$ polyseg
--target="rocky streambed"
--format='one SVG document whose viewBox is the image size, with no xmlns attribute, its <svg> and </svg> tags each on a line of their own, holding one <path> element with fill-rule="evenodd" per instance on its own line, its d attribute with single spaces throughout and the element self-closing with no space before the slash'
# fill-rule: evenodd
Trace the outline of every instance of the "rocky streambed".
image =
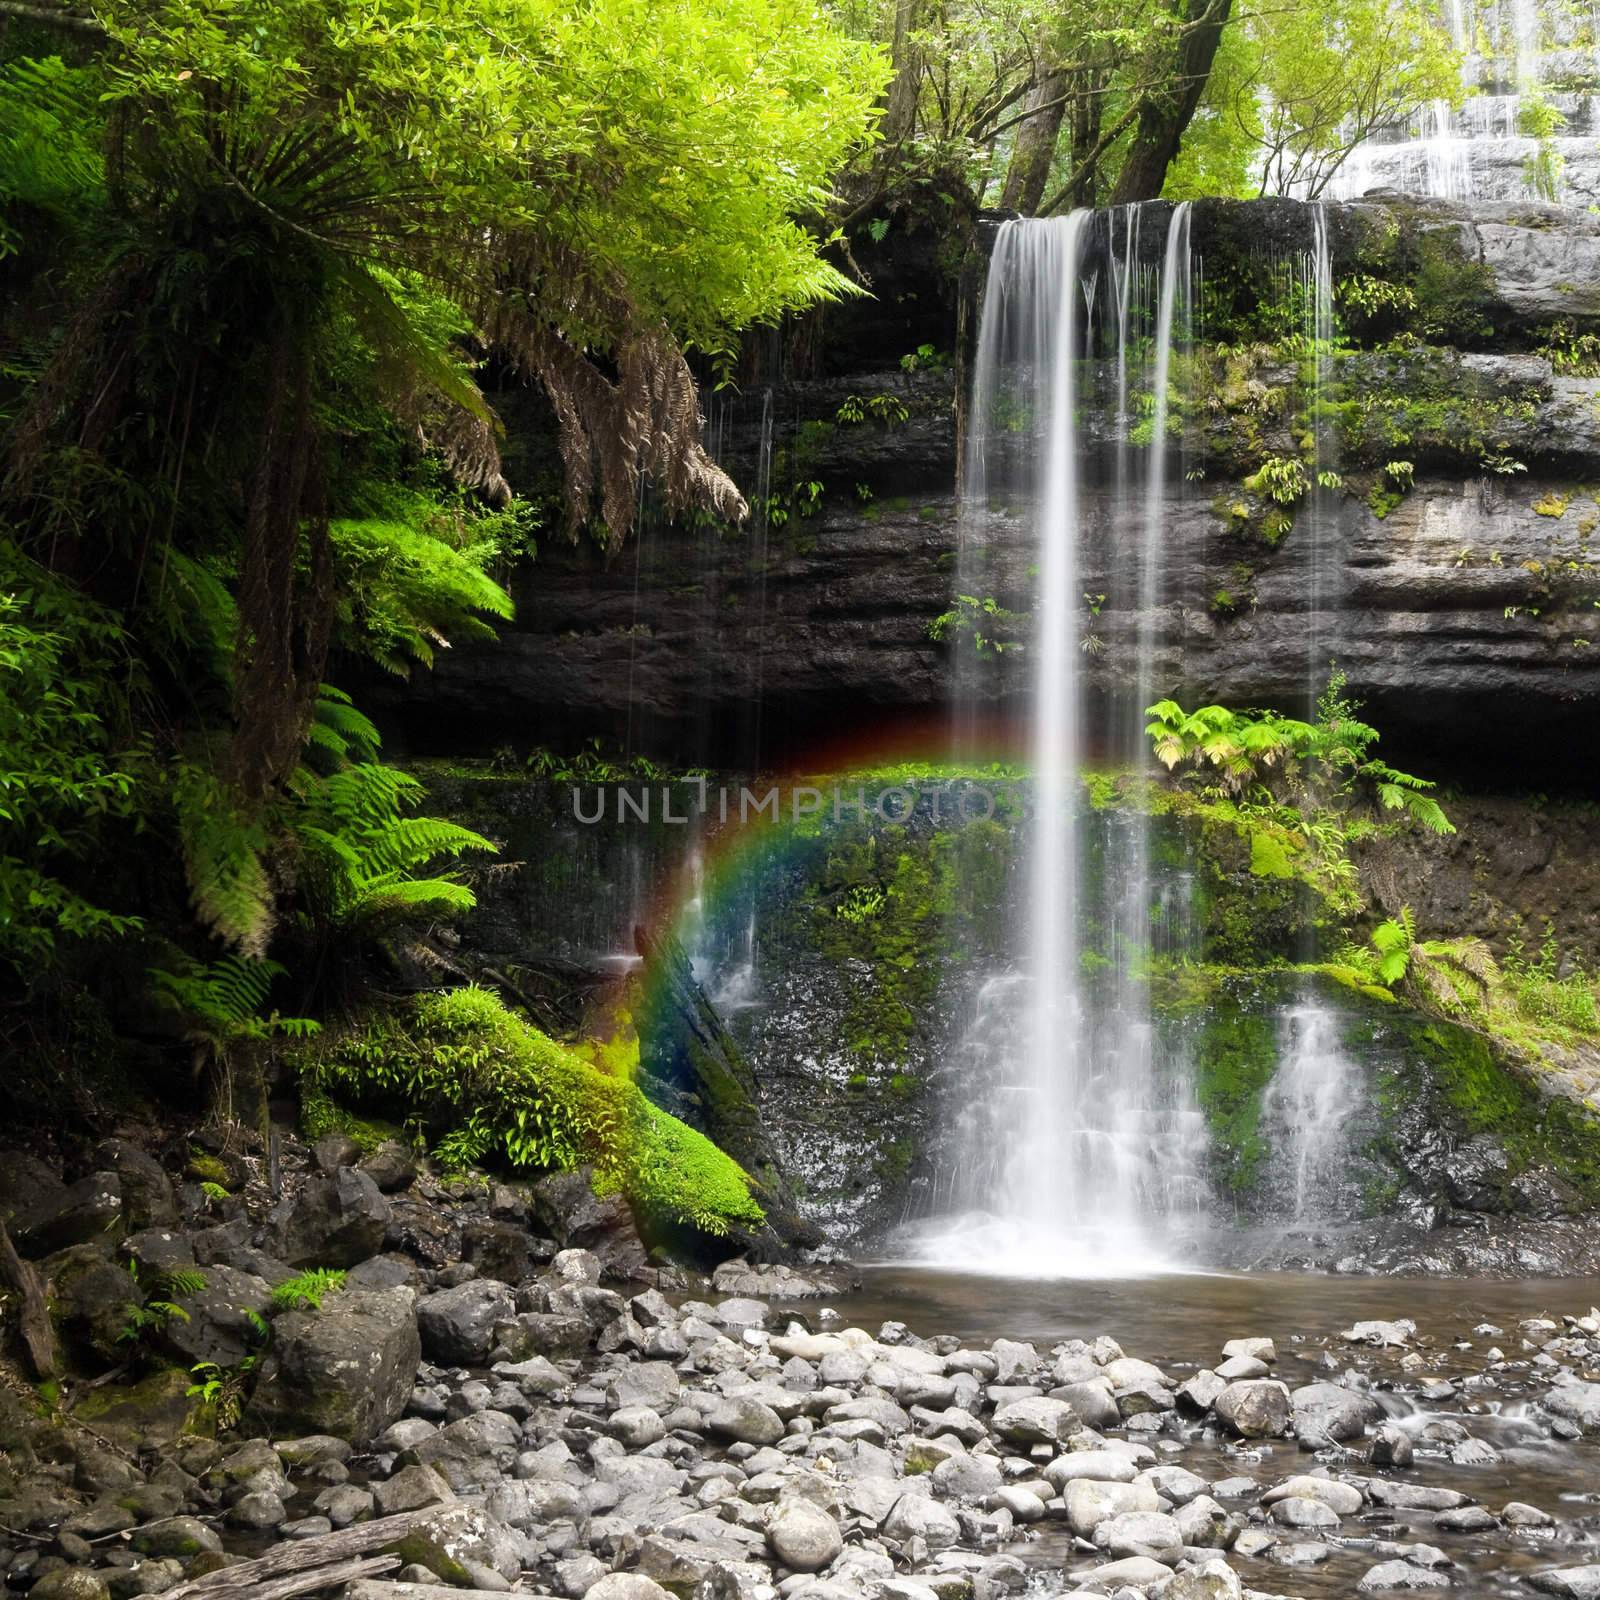
<svg viewBox="0 0 1600 1600">
<path fill-rule="evenodd" d="M 442 1600 L 449 1591 L 522 1592 L 581 1600 L 985 1600 L 1020 1591 L 1215 1600 L 1248 1593 L 1315 1597 L 1421 1589 L 1600 1597 L 1600 1319 L 1577 1284 L 1550 1314 L 1466 1325 L 1468 1295 L 1430 1297 L 1425 1314 L 1333 1320 L 1313 1331 L 1273 1312 L 1272 1278 L 1247 1280 L 1263 1290 L 1225 1339 L 1212 1319 L 1167 1319 L 1155 1361 L 1105 1332 L 1059 1339 L 982 1337 L 851 1314 L 873 1302 L 836 1276 L 730 1261 L 706 1279 L 647 1265 L 618 1210 L 564 1179 L 565 1211 L 487 1181 L 445 1186 L 324 1142 L 315 1168 L 258 1220 L 148 1228 L 121 1241 L 122 1251 L 213 1258 L 174 1339 L 223 1338 L 230 1323 L 222 1301 L 294 1268 L 268 1249 L 374 1251 L 316 1306 L 278 1314 L 235 1427 L 204 1437 L 187 1373 L 177 1366 L 79 1384 L 69 1410 L 41 1409 L 13 1373 L 1 1412 L 0 1563 L 9 1590 L 48 1600 L 350 1593 L 350 1600 Z M 123 1151 L 121 1194 L 163 1198 L 152 1171 Z M 1007 1289 L 985 1289 L 987 1325 L 1005 1326 Z M 67 1227 L 69 1189 L 42 1202 Z M 37 1209 L 21 1214 L 20 1236 L 37 1247 Z M 1378 1286 L 1350 1284 L 1350 1300 L 1366 1311 Z M 106 1175 L 75 1203 L 110 1196 Z M 320 1551 L 363 1557 L 329 1569 Z M 1397 1314 L 1405 1292 L 1383 1284 Z"/>
</svg>

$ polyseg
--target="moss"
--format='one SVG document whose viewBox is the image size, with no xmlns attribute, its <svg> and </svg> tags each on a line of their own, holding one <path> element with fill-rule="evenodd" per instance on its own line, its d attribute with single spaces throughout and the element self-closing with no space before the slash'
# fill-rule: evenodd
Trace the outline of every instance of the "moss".
<svg viewBox="0 0 1600 1600">
<path fill-rule="evenodd" d="M 1491 1134 L 1507 1153 L 1510 1177 L 1539 1166 L 1550 1168 L 1577 1191 L 1587 1206 L 1600 1205 L 1600 1124 L 1571 1100 L 1545 1095 L 1521 1073 L 1506 1068 L 1489 1038 L 1473 1029 L 1436 1021 L 1415 1029 L 1411 1040 L 1443 1100 L 1466 1135 Z"/>
<path fill-rule="evenodd" d="M 1260 1132 L 1262 1095 L 1276 1068 L 1278 1051 L 1277 1030 L 1269 1017 L 1245 1011 L 1233 998 L 1218 994 L 1209 1007 L 1193 1051 L 1197 1100 L 1211 1130 L 1213 1154 L 1220 1178 L 1235 1192 L 1247 1191 L 1255 1185 L 1268 1147 Z"/>
<path fill-rule="evenodd" d="M 421 997 L 403 1008 L 375 1012 L 355 1027 L 319 1037 L 298 1052 L 303 1088 L 309 1095 L 371 1101 L 403 1111 L 435 1136 L 435 1152 L 448 1165 L 463 1166 L 497 1153 L 517 1168 L 557 1171 L 592 1163 L 598 1188 L 624 1193 L 641 1216 L 717 1234 L 764 1220 L 740 1167 L 702 1135 L 652 1105 L 631 1080 L 602 1073 L 515 1015 L 487 990 L 467 988 Z"/>
<path fill-rule="evenodd" d="M 185 1176 L 194 1182 L 214 1184 L 225 1189 L 229 1188 L 229 1171 L 227 1165 L 214 1155 L 198 1151 L 191 1151 L 185 1170 Z"/>
<path fill-rule="evenodd" d="M 477 1586 L 473 1573 L 459 1561 L 449 1555 L 441 1542 L 420 1531 L 414 1531 L 404 1537 L 391 1548 L 403 1565 L 421 1565 L 431 1572 L 444 1584 L 470 1590 Z"/>
<path fill-rule="evenodd" d="M 302 1093 L 300 1112 L 300 1125 L 303 1136 L 311 1142 L 330 1133 L 340 1133 L 351 1139 L 363 1152 L 370 1153 L 388 1142 L 406 1142 L 405 1132 L 398 1124 L 380 1119 L 357 1116 L 338 1104 L 326 1095 L 309 1089 Z"/>
<path fill-rule="evenodd" d="M 1251 853 L 1250 870 L 1253 876 L 1280 879 L 1292 879 L 1295 875 L 1295 870 L 1289 856 L 1287 847 L 1283 841 L 1264 831 L 1255 831 L 1250 836 Z"/>
</svg>

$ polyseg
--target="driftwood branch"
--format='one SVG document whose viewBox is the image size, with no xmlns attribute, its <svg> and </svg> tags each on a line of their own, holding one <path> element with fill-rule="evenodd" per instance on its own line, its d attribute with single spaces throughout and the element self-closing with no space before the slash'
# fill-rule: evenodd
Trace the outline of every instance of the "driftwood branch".
<svg viewBox="0 0 1600 1600">
<path fill-rule="evenodd" d="M 222 1569 L 167 1591 L 168 1600 L 281 1600 L 399 1566 L 398 1558 L 384 1554 L 365 1561 L 354 1559 L 393 1547 L 424 1520 L 439 1513 L 439 1505 L 353 1525 L 316 1538 L 276 1545 L 261 1557 Z"/>
<path fill-rule="evenodd" d="M 58 1364 L 54 1332 L 39 1275 L 34 1267 L 20 1257 L 4 1223 L 0 1221 L 0 1274 L 16 1293 L 20 1302 L 19 1329 L 35 1377 L 42 1381 L 57 1376 Z"/>
</svg>

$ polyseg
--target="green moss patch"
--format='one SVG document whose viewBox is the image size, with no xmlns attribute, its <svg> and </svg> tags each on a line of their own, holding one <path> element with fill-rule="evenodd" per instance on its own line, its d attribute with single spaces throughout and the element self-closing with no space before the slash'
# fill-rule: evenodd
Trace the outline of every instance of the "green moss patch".
<svg viewBox="0 0 1600 1600">
<path fill-rule="evenodd" d="M 624 1194 L 642 1217 L 718 1235 L 765 1220 L 743 1170 L 705 1137 L 651 1104 L 632 1081 L 604 1073 L 512 1013 L 488 990 L 470 987 L 420 998 L 406 1006 L 369 1015 L 359 1026 L 319 1038 L 300 1053 L 304 1094 L 396 1111 L 425 1130 L 444 1164 L 461 1167 L 496 1156 L 528 1170 L 567 1170 L 587 1163 L 595 1168 L 597 1187 Z"/>
</svg>

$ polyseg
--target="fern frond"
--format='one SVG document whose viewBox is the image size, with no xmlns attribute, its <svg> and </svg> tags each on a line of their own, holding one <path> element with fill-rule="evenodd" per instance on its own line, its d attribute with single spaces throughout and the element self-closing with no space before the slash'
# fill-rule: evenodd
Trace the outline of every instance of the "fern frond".
<svg viewBox="0 0 1600 1600">
<path fill-rule="evenodd" d="M 262 823 L 243 816 L 220 781 L 196 767 L 183 769 L 174 790 L 180 838 L 192 903 L 200 922 L 246 958 L 263 958 L 275 919 L 274 890 L 263 859 L 270 841 Z"/>
</svg>

